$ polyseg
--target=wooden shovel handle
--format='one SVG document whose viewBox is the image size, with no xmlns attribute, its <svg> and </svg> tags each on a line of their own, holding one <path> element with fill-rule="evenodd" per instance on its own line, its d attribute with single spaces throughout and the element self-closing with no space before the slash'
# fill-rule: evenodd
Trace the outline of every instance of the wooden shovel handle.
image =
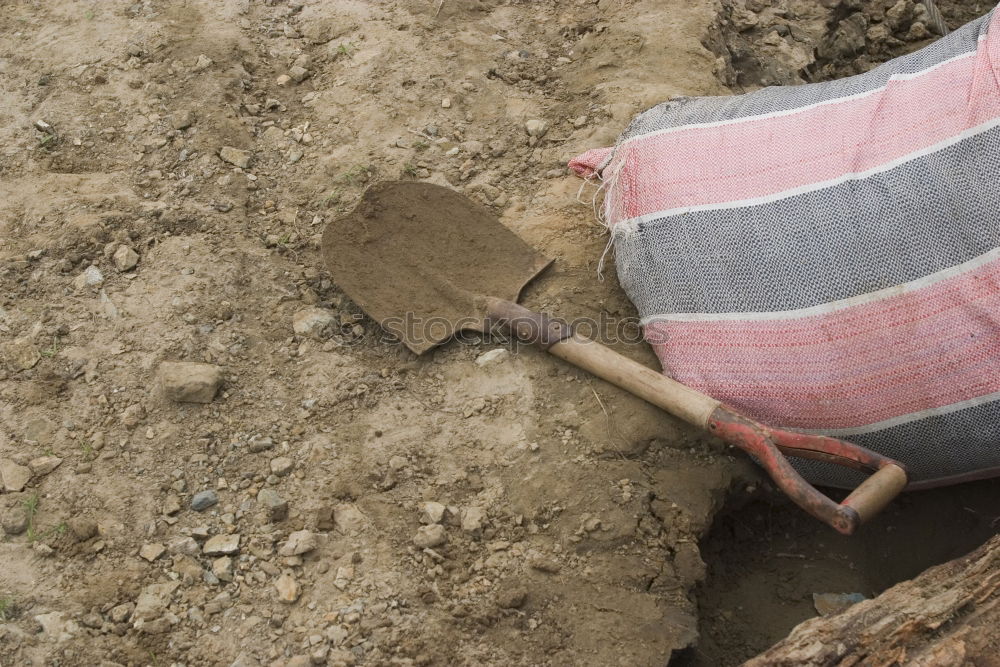
<svg viewBox="0 0 1000 667">
<path fill-rule="evenodd" d="M 641 398 L 751 454 L 787 496 L 807 512 L 845 534 L 852 534 L 859 525 L 876 514 L 907 485 L 907 475 L 902 464 L 860 446 L 834 438 L 773 429 L 737 413 L 716 400 L 615 352 L 603 345 L 575 334 L 566 322 L 533 312 L 515 303 L 494 299 L 485 299 L 490 327 L 501 326 L 512 332 L 520 341 L 537 345 L 554 355 Z M 785 454 L 805 458 L 817 459 L 875 473 L 855 489 L 842 504 L 837 504 L 804 480 L 785 458 Z"/>
</svg>

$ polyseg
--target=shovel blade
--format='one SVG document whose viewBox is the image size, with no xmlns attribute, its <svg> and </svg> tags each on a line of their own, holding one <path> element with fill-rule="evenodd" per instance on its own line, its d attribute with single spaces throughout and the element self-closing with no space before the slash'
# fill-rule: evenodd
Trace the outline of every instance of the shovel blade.
<svg viewBox="0 0 1000 667">
<path fill-rule="evenodd" d="M 551 263 L 498 221 L 491 212 L 450 188 L 419 182 L 383 182 L 370 187 L 352 212 L 328 225 L 323 235 L 322 256 L 335 282 L 353 301 L 416 354 L 421 354 L 463 330 L 485 331 L 486 322 L 476 297 L 489 296 L 516 302 L 524 286 Z"/>
</svg>

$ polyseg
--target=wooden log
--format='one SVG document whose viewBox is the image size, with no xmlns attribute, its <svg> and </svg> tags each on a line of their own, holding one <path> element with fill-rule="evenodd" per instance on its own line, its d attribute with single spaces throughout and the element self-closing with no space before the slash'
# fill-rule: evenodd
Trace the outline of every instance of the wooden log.
<svg viewBox="0 0 1000 667">
<path fill-rule="evenodd" d="M 811 619 L 798 625 L 787 638 L 746 663 L 746 667 L 800 666 L 916 665 L 921 667 L 963 665 L 1000 665 L 1000 538 L 1000 534 L 969 555 L 929 569 L 913 579 L 896 585 L 874 599 L 858 603 L 835 615 Z"/>
</svg>

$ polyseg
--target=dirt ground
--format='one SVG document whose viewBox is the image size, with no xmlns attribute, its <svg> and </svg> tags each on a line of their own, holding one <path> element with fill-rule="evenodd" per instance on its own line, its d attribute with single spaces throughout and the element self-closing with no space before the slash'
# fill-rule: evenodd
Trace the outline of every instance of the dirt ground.
<svg viewBox="0 0 1000 667">
<path fill-rule="evenodd" d="M 635 315 L 610 271 L 598 280 L 596 266 L 607 241 L 594 215 L 594 190 L 566 173 L 565 161 L 586 149 L 612 143 L 635 112 L 674 96 L 730 94 L 777 82 L 787 85 L 869 66 L 891 47 L 904 51 L 934 39 L 915 33 L 818 58 L 816 46 L 836 33 L 833 8 L 782 0 L 9 0 L 0 12 L 0 665 L 661 665 L 677 660 L 730 665 L 768 644 L 746 640 L 755 627 L 721 639 L 712 623 L 748 599 L 728 598 L 704 578 L 721 571 L 736 548 L 752 554 L 773 535 L 732 528 L 755 518 L 731 509 L 710 534 L 714 516 L 769 493 L 767 484 L 745 459 L 635 399 L 532 350 L 481 357 L 497 346 L 454 342 L 419 358 L 389 341 L 333 283 L 318 250 L 326 222 L 348 213 L 370 182 L 414 179 L 457 188 L 500 215 L 501 221 L 556 263 L 526 291 L 525 303 L 566 317 L 621 320 Z M 760 580 L 761 596 L 806 556 L 817 568 L 843 568 L 842 552 L 824 556 L 813 542 L 821 532 L 794 509 L 767 504 L 783 527 L 781 551 L 796 554 Z M 813 612 L 796 589 L 795 612 L 768 625 L 768 643 Z M 653 366 L 656 358 L 642 345 L 619 344 L 618 349 Z M 913 574 L 912 567 L 870 582 L 865 594 Z M 987 3 L 947 3 L 947 16 Z M 165 361 L 211 364 L 171 370 Z M 909 34 L 917 13 L 893 30 Z"/>
</svg>

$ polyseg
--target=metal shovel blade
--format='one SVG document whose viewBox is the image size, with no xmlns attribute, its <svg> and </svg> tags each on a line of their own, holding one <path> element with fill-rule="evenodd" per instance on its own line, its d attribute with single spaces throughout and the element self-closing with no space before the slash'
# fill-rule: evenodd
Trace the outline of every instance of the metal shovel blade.
<svg viewBox="0 0 1000 667">
<path fill-rule="evenodd" d="M 476 305 L 476 297 L 489 296 L 516 302 L 524 286 L 551 263 L 498 221 L 491 212 L 450 188 L 418 182 L 384 182 L 371 186 L 351 213 L 329 224 L 324 233 L 321 252 L 335 283 L 370 316 L 418 355 L 464 330 L 484 331 L 485 316 Z"/>
</svg>

